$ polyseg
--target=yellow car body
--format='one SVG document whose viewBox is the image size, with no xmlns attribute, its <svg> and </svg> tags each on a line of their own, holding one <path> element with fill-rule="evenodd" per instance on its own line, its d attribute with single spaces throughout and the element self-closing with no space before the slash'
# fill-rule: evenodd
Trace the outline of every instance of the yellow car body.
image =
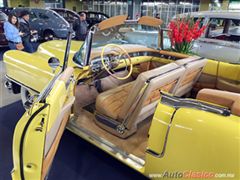
<svg viewBox="0 0 240 180">
<path fill-rule="evenodd" d="M 194 100 L 177 98 L 167 94 L 162 94 L 161 99 L 157 104 L 154 115 L 150 120 L 150 126 L 146 138 L 146 148 L 144 154 L 144 158 L 140 158 L 130 152 L 125 152 L 118 148 L 114 143 L 109 141 L 102 137 L 75 126 L 76 120 L 72 107 L 77 98 L 75 89 L 79 80 L 88 79 L 94 73 L 90 64 L 82 66 L 73 61 L 73 56 L 81 46 L 82 42 L 72 42 L 68 62 L 68 67 L 62 72 L 60 66 L 54 73 L 48 65 L 48 59 L 53 56 L 59 58 L 62 65 L 64 56 L 64 48 L 67 42 L 61 41 L 52 41 L 40 45 L 38 52 L 31 54 L 18 51 L 8 51 L 4 56 L 4 60 L 7 70 L 7 77 L 14 82 L 21 84 L 39 94 L 34 100 L 32 104 L 19 121 L 15 129 L 13 141 L 13 153 L 14 167 L 12 173 L 12 178 L 17 180 L 22 179 L 44 179 L 46 176 L 50 167 L 66 124 L 68 129 L 82 138 L 86 140 L 130 167 L 150 178 L 155 179 L 167 179 L 178 178 L 193 179 L 225 177 L 238 180 L 240 177 L 240 157 L 239 153 L 240 141 L 240 117 L 231 113 L 224 107 L 210 103 L 205 103 L 199 100 Z M 218 86 L 218 80 L 223 80 L 235 86 L 220 86 L 224 88 L 230 88 L 232 91 L 239 92 L 240 69 L 239 65 L 223 64 L 217 62 L 216 68 L 211 68 L 215 62 L 209 60 L 203 71 L 203 75 L 197 83 L 197 88 L 202 87 L 211 87 L 213 81 L 206 81 L 209 76 L 214 77 L 215 82 L 214 87 Z M 151 50 L 144 48 L 152 53 L 159 53 L 162 55 L 158 57 L 148 56 L 144 54 L 131 58 L 133 68 L 132 73 L 138 73 L 138 69 L 135 65 L 150 61 L 154 61 L 164 65 L 173 62 L 174 58 L 183 59 L 189 56 L 171 52 L 156 50 Z M 143 18 L 138 24 L 150 23 L 154 26 L 158 26 L 161 22 L 154 19 Z M 103 30 L 117 24 L 111 24 L 111 18 L 101 23 L 98 27 Z M 125 60 L 120 59 L 116 68 L 122 68 Z M 113 19 L 115 23 L 122 23 L 120 20 L 125 20 L 126 16 L 121 16 L 119 22 Z M 130 53 L 136 53 L 134 48 L 126 50 Z M 78 116 L 83 119 L 86 118 L 83 113 Z M 127 138 L 120 141 L 123 145 Z M 177 105 L 178 101 L 186 103 Z M 94 56 L 97 52 L 93 51 L 91 55 Z M 96 57 L 100 56 L 99 51 Z M 190 105 L 193 101 L 194 106 Z M 232 70 L 224 70 L 228 68 Z"/>
<path fill-rule="evenodd" d="M 240 64 L 236 64 L 225 62 L 218 61 L 214 60 L 208 60 L 208 61 L 198 82 L 198 85 L 202 87 L 214 88 L 229 91 L 240 93 Z"/>
<path fill-rule="evenodd" d="M 178 108 L 159 102 L 153 118 L 149 132 L 149 137 L 144 165 L 142 166 L 133 162 L 130 155 L 125 157 L 113 151 L 108 147 L 102 143 L 100 143 L 84 133 L 77 135 L 98 147 L 130 167 L 152 179 L 170 179 L 182 177 L 188 179 L 214 178 L 223 177 L 229 179 L 240 179 L 239 168 L 239 159 L 240 117 L 232 115 L 226 117 L 209 112 L 197 109 L 184 107 Z M 72 92 L 73 81 L 66 90 L 65 81 L 57 80 L 47 99 L 46 103 L 35 103 L 31 110 L 25 113 L 18 123 L 15 130 L 13 147 L 14 167 L 12 174 L 12 178 L 17 180 L 22 179 L 42 179 L 46 176 L 47 172 L 57 148 L 61 135 L 67 122 L 68 117 L 72 116 L 70 111 L 64 110 L 72 106 L 74 99 L 74 95 L 68 92 Z M 57 115 L 64 113 L 65 117 L 59 131 L 55 142 L 48 156 L 44 156 L 46 146 L 44 142 L 47 135 L 50 131 Z M 21 140 L 23 129 L 29 121 L 31 118 L 31 122 L 25 136 L 26 141 Z M 22 160 L 19 155 L 21 143 L 25 143 L 22 146 Z M 21 175 L 21 160 L 25 175 Z M 68 128 L 74 132 L 73 127 Z M 167 143 L 165 142 L 167 137 Z"/>
</svg>

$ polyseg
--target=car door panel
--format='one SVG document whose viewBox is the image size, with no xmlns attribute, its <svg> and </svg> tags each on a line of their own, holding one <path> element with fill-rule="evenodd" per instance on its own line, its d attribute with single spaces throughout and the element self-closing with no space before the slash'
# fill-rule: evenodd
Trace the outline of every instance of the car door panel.
<svg viewBox="0 0 240 180">
<path fill-rule="evenodd" d="M 21 179 L 27 178 L 31 179 L 35 178 L 36 179 L 40 179 L 41 171 L 41 165 L 43 160 L 42 155 L 43 157 L 43 148 L 31 148 L 34 147 L 44 147 L 44 143 L 45 139 L 43 134 L 38 132 L 46 131 L 46 126 L 44 114 L 47 114 L 48 110 L 48 106 L 39 105 L 33 107 L 31 111 L 34 113 L 30 116 L 26 111 L 22 117 L 17 124 L 15 128 L 13 140 L 13 158 L 14 168 L 12 171 L 12 179 L 16 180 Z M 32 149 L 30 153 L 26 156 L 22 154 L 27 154 L 26 149 Z M 34 131 L 35 128 L 35 133 L 31 133 L 29 136 L 29 131 L 26 130 L 26 128 Z M 24 175 L 24 170 L 29 170 L 31 171 Z M 25 142 L 22 137 L 24 136 Z M 24 150 L 23 148 L 24 145 Z"/>
<path fill-rule="evenodd" d="M 217 74 L 217 88 L 222 90 L 233 91 L 231 92 L 236 92 L 240 93 L 240 64 L 234 64 L 222 62 L 219 62 L 219 68 Z"/>
<path fill-rule="evenodd" d="M 57 150 L 61 137 L 64 131 L 66 125 L 68 121 L 70 113 L 71 113 L 70 109 L 73 104 L 74 100 L 74 98 L 71 98 L 67 104 L 63 107 L 57 120 L 53 127 L 53 131 L 49 130 L 46 136 L 46 140 L 44 152 L 44 158 L 45 156 L 43 163 L 42 177 L 44 177 L 46 176 L 48 172 L 52 162 L 55 154 Z"/>
<path fill-rule="evenodd" d="M 203 72 L 195 86 L 195 87 L 200 88 L 216 88 L 222 90 L 226 90 L 234 92 L 240 92 L 240 64 L 234 64 L 226 62 L 222 62 L 213 60 L 208 60 L 207 64 L 206 65 L 203 70 Z"/>
<path fill-rule="evenodd" d="M 199 89 L 204 88 L 214 88 L 216 87 L 217 79 L 217 74 L 218 62 L 213 60 L 208 60 L 205 66 L 201 75 L 200 76 L 200 77 L 195 85 L 195 88 Z"/>
<path fill-rule="evenodd" d="M 188 173 L 203 172 L 216 174 L 217 173 L 223 173 L 228 172 L 234 174 L 234 179 L 239 179 L 239 163 L 238 158 L 239 134 L 239 130 L 240 124 L 239 117 L 234 115 L 226 116 L 218 114 L 215 112 L 209 112 L 205 109 L 204 111 L 195 107 L 194 108 L 188 107 L 181 107 L 176 105 L 175 110 L 173 110 L 175 102 L 174 100 L 172 105 L 163 102 L 159 103 L 153 118 L 149 133 L 149 138 L 145 162 L 145 174 L 149 177 L 155 179 L 165 176 L 166 179 L 171 179 L 168 175 L 178 172 L 182 174 L 181 178 L 190 178 Z M 158 153 L 153 153 L 148 150 L 161 144 L 161 136 L 165 136 L 164 150 L 159 157 Z M 168 127 L 167 136 L 165 131 L 161 131 L 158 126 L 153 126 L 155 121 Z M 165 123 L 166 118 L 171 120 L 170 123 Z M 218 158 L 224 155 L 227 155 L 227 158 Z"/>
<path fill-rule="evenodd" d="M 69 68 L 56 79 L 51 89 L 44 102 L 41 101 L 34 103 L 32 108 L 25 112 L 21 119 L 19 121 L 15 129 L 13 143 L 13 150 L 14 168 L 12 172 L 12 179 L 44 179 L 48 172 L 64 130 L 67 122 L 71 113 L 71 108 L 73 104 L 75 99 L 73 95 L 73 82 L 71 77 L 73 72 L 73 68 Z"/>
</svg>

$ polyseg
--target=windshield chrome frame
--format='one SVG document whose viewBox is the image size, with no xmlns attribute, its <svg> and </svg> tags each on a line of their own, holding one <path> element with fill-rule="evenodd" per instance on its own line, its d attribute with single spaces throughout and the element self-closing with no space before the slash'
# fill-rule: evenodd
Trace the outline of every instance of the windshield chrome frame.
<svg viewBox="0 0 240 180">
<path fill-rule="evenodd" d="M 91 53 L 92 39 L 94 34 L 96 30 L 96 25 L 95 25 L 91 27 L 87 36 L 85 40 L 85 41 L 82 46 L 84 46 L 85 42 L 86 44 L 86 50 L 85 57 L 83 59 L 83 66 L 85 66 L 89 65 L 89 62 Z"/>
</svg>

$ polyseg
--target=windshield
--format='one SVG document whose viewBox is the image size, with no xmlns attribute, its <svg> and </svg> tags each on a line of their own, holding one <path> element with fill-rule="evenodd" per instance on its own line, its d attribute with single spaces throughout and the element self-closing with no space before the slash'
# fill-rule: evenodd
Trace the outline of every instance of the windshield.
<svg viewBox="0 0 240 180">
<path fill-rule="evenodd" d="M 91 52 L 93 52 L 96 48 L 96 50 L 108 44 L 116 44 L 120 45 L 125 44 L 133 44 L 142 45 L 146 47 L 155 48 L 153 49 L 159 48 L 159 32 L 157 27 L 148 26 L 135 23 L 126 23 L 128 24 L 124 24 L 117 26 L 113 27 L 103 30 L 98 30 L 94 32 L 92 39 L 91 48 Z M 74 61 L 79 64 L 82 65 L 86 55 L 86 51 L 88 47 L 85 39 L 85 43 L 75 55 Z"/>
<path fill-rule="evenodd" d="M 92 48 L 96 47 L 103 46 L 110 43 L 119 44 L 133 44 L 144 45 L 148 47 L 157 48 L 158 46 L 158 32 L 157 28 L 152 27 L 144 25 L 134 24 L 123 24 L 106 30 L 98 31 L 94 34 L 92 44 Z"/>
</svg>

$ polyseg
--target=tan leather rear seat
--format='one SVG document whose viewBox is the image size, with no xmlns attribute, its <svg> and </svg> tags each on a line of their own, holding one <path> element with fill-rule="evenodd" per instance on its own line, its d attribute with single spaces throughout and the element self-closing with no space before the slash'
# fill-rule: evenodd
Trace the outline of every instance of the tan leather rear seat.
<svg viewBox="0 0 240 180">
<path fill-rule="evenodd" d="M 208 102 L 224 106 L 230 109 L 232 114 L 237 115 L 235 116 L 240 116 L 240 94 L 231 92 L 218 90 L 210 89 L 203 89 L 201 90 L 200 90 L 197 96 L 197 99 Z"/>
<path fill-rule="evenodd" d="M 104 123 L 97 120 L 96 123 L 103 128 L 120 137 L 126 137 L 130 135 L 135 132 L 137 128 L 137 124 L 147 117 L 153 114 L 160 95 L 159 91 L 164 90 L 171 93 L 178 81 L 185 71 L 185 67 L 181 67 L 174 63 L 171 63 L 164 66 L 148 71 L 144 72 L 139 75 L 135 81 L 126 84 L 99 94 L 96 101 L 96 113 L 106 118 L 105 119 L 104 122 L 108 121 L 108 123 Z M 113 122 L 124 123 L 126 127 L 127 131 L 123 134 L 119 134 L 116 130 L 106 125 Z"/>
<path fill-rule="evenodd" d="M 186 59 L 175 61 L 175 63 L 186 68 L 186 70 L 184 74 L 181 78 L 178 83 L 175 87 L 173 91 L 173 93 L 175 96 L 179 96 L 179 97 L 184 95 L 191 91 L 191 90 L 196 82 L 200 76 L 205 65 L 207 61 L 206 59 L 203 59 L 197 56 L 193 56 Z"/>
</svg>

